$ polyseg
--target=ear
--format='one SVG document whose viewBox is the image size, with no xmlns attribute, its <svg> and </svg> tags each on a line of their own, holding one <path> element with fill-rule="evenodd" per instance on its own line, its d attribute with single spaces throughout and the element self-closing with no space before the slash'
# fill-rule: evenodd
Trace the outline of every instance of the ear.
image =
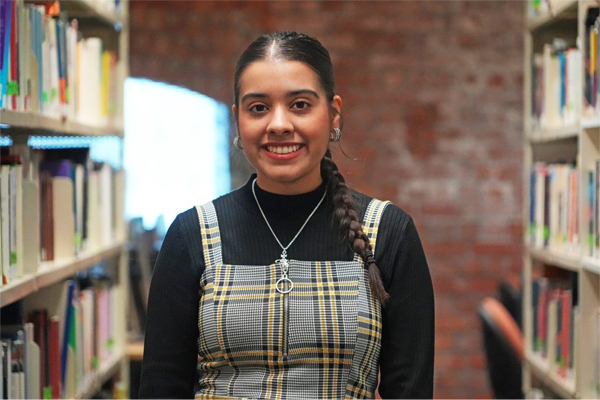
<svg viewBox="0 0 600 400">
<path fill-rule="evenodd" d="M 237 111 L 238 112 L 237 108 L 235 104 L 234 103 L 231 107 L 232 112 L 235 120 L 236 127 L 236 131 L 239 136 L 239 130 L 238 115 Z"/>
<path fill-rule="evenodd" d="M 334 128 L 341 128 L 340 124 L 341 122 L 341 118 L 342 100 L 340 96 L 339 95 L 335 95 L 331 103 L 331 106 L 337 111 L 333 116 L 332 124 Z"/>
</svg>

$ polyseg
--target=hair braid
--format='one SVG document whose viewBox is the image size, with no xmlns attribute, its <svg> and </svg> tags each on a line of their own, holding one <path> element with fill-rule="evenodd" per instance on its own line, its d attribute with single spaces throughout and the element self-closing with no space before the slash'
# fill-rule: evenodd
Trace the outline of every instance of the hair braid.
<svg viewBox="0 0 600 400">
<path fill-rule="evenodd" d="M 368 269 L 369 280 L 374 297 L 379 300 L 381 304 L 385 304 L 389 296 L 384 287 L 379 270 L 372 255 L 372 246 L 368 237 L 363 230 L 357 214 L 351 192 L 337 166 L 332 159 L 331 151 L 328 149 L 321 163 L 321 176 L 327 183 L 328 198 L 332 199 L 333 213 L 333 217 L 339 226 L 344 239 L 348 241 L 353 251 L 362 257 Z"/>
</svg>

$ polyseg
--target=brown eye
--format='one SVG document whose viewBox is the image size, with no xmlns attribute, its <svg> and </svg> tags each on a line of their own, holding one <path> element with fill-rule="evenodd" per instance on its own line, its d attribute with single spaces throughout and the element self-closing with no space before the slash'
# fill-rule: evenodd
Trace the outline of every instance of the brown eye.
<svg viewBox="0 0 600 400">
<path fill-rule="evenodd" d="M 308 108 L 310 105 L 310 104 L 304 101 L 299 101 L 295 103 L 294 103 L 293 107 L 299 110 L 303 110 Z"/>
<path fill-rule="evenodd" d="M 252 112 L 255 112 L 260 113 L 266 111 L 266 106 L 261 104 L 258 104 L 253 106 L 248 109 Z"/>
</svg>

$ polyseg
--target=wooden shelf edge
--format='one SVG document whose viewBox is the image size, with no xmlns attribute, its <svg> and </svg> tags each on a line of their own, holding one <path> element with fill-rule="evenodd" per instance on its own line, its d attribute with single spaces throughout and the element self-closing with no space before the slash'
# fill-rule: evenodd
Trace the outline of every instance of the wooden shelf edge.
<svg viewBox="0 0 600 400">
<path fill-rule="evenodd" d="M 533 18 L 529 18 L 527 22 L 527 28 L 531 33 L 539 29 L 561 17 L 568 9 L 577 6 L 578 0 L 565 0 L 558 5 L 557 9 L 556 9 L 545 14 Z"/>
<path fill-rule="evenodd" d="M 2 307 L 3 307 L 25 297 L 29 294 L 34 292 L 37 290 L 36 281 L 36 276 L 29 274 L 13 282 L 10 282 L 8 285 L 0 287 L 0 303 Z"/>
<path fill-rule="evenodd" d="M 566 398 L 579 398 L 578 394 L 575 388 L 575 379 L 566 380 L 559 377 L 555 374 L 550 372 L 549 369 L 548 363 L 540 357 L 530 351 L 527 351 L 526 356 L 526 360 L 531 367 L 531 370 L 535 376 L 541 380 L 561 397 Z"/>
<path fill-rule="evenodd" d="M 75 399 L 86 399 L 90 398 L 99 391 L 104 382 L 116 373 L 119 369 L 120 364 L 125 357 L 126 356 L 125 351 L 121 350 L 114 355 L 107 362 L 100 366 L 99 370 L 94 373 L 89 377 L 88 377 L 83 386 L 76 394 Z"/>
<path fill-rule="evenodd" d="M 95 251 L 86 252 L 76 258 L 49 262 L 40 263 L 37 274 L 31 275 L 27 275 L 7 285 L 0 288 L 0 303 L 3 306 L 10 304 L 27 296 L 43 288 L 51 285 L 69 277 L 81 270 L 88 268 L 101 261 L 115 256 L 119 254 L 125 246 L 125 242 L 121 241 Z"/>
<path fill-rule="evenodd" d="M 572 254 L 554 251 L 547 249 L 543 249 L 530 246 L 527 246 L 528 251 L 531 256 L 535 259 L 546 263 L 564 268 L 573 271 L 578 272 L 580 269 L 581 257 Z"/>
<path fill-rule="evenodd" d="M 98 4 L 90 0 L 77 0 L 81 5 L 88 10 L 93 13 L 96 18 L 115 27 L 118 25 L 123 26 L 124 22 L 123 18 L 117 13 L 102 9 Z"/>
<path fill-rule="evenodd" d="M 123 137 L 123 128 L 119 126 L 113 127 L 105 127 L 85 125 L 76 121 L 63 121 L 43 115 L 31 112 L 27 112 L 7 110 L 0 110 L 0 124 L 8 125 L 12 128 L 27 130 L 27 135 L 36 135 L 30 130 L 36 130 L 49 132 L 53 136 L 62 134 L 67 135 L 106 136 L 114 136 Z"/>
<path fill-rule="evenodd" d="M 599 129 L 600 131 L 600 116 L 596 116 L 598 117 L 594 117 L 584 118 L 582 119 L 581 124 L 583 129 Z"/>
<path fill-rule="evenodd" d="M 590 272 L 600 275 L 600 259 L 591 257 L 584 257 L 582 261 L 582 268 Z"/>
<path fill-rule="evenodd" d="M 579 129 L 577 125 L 572 125 L 568 126 L 562 127 L 561 128 L 538 130 L 531 132 L 528 136 L 530 142 L 535 143 L 542 143 L 561 140 L 567 139 L 574 138 L 578 137 L 579 133 Z"/>
</svg>

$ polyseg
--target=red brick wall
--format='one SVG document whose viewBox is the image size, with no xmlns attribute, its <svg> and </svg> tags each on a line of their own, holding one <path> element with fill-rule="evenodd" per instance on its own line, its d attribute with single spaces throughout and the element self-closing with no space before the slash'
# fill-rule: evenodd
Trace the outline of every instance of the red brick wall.
<svg viewBox="0 0 600 400">
<path fill-rule="evenodd" d="M 436 292 L 436 346 L 435 397 L 442 398 L 478 398 L 490 396 L 476 308 L 484 296 L 495 295 L 498 281 L 512 272 L 519 273 L 521 261 L 522 165 L 521 133 L 522 117 L 522 48 L 523 2 L 485 1 L 311 2 L 245 2 L 197 1 L 169 2 L 136 0 L 131 2 L 131 76 L 146 77 L 187 87 L 229 104 L 232 100 L 232 82 L 235 63 L 242 50 L 258 35 L 278 29 L 297 30 L 317 37 L 329 49 L 334 62 L 338 92 L 342 96 L 345 119 L 343 148 L 355 161 L 336 151 L 334 155 L 352 186 L 376 197 L 391 200 L 413 216 L 425 247 Z"/>
</svg>

